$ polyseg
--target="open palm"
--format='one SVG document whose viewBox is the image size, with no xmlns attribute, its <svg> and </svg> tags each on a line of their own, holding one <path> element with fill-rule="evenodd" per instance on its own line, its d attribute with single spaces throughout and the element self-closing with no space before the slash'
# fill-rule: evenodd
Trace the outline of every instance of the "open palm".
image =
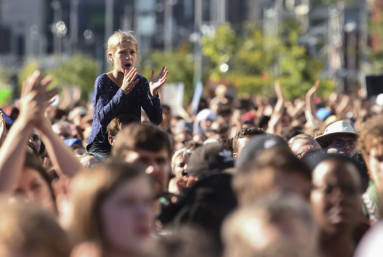
<svg viewBox="0 0 383 257">
<path fill-rule="evenodd" d="M 167 67 L 164 66 L 161 71 L 157 77 L 155 77 L 155 71 L 153 68 L 149 85 L 152 96 L 156 96 L 159 89 L 165 83 L 167 79 L 168 71 Z"/>
</svg>

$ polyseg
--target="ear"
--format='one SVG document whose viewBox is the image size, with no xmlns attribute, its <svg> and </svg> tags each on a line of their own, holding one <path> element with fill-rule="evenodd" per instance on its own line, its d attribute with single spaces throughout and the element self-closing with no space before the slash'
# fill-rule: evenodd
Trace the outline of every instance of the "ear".
<svg viewBox="0 0 383 257">
<path fill-rule="evenodd" d="M 108 53 L 108 59 L 112 61 L 113 62 L 114 62 L 113 58 L 113 54 L 112 53 Z"/>
<path fill-rule="evenodd" d="M 235 159 L 237 159 L 238 155 L 238 153 L 233 153 L 234 160 Z"/>
<path fill-rule="evenodd" d="M 111 146 L 113 146 L 114 142 L 114 138 L 112 136 L 108 136 L 108 140 Z"/>
</svg>

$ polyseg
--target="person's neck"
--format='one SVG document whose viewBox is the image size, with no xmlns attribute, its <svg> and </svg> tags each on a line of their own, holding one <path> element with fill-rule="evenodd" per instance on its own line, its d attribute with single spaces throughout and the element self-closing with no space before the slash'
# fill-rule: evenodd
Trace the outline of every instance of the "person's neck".
<svg viewBox="0 0 383 257">
<path fill-rule="evenodd" d="M 109 73 L 108 72 L 109 77 L 111 77 L 114 82 L 120 87 L 122 86 L 123 81 L 124 77 L 124 73 L 122 73 L 118 71 L 115 68 L 114 70 Z"/>
<path fill-rule="evenodd" d="M 332 234 L 334 235 L 324 234 L 320 235 L 319 243 L 319 247 L 325 257 L 352 257 L 355 249 L 355 245 L 354 245 L 352 237 L 352 233 L 344 233 L 340 234 Z"/>
</svg>

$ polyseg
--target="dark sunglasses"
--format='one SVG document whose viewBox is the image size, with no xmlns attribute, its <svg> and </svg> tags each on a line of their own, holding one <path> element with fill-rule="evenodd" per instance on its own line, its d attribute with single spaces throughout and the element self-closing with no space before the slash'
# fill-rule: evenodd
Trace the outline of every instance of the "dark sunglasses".
<svg viewBox="0 0 383 257">
<path fill-rule="evenodd" d="M 61 134 L 57 134 L 61 137 L 67 138 L 71 136 L 70 134 L 66 133 L 59 133 Z"/>
<path fill-rule="evenodd" d="M 356 146 L 356 142 L 353 140 L 346 140 L 338 139 L 334 139 L 330 141 L 330 145 L 333 145 L 335 147 L 343 147 L 347 141 L 347 145 L 351 148 L 355 148 Z"/>
</svg>

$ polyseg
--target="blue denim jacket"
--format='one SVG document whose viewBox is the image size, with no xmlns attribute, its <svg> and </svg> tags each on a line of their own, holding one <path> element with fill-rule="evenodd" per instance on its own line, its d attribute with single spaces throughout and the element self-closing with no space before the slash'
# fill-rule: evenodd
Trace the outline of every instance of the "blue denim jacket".
<svg viewBox="0 0 383 257">
<path fill-rule="evenodd" d="M 162 121 L 162 110 L 158 94 L 154 97 L 151 96 L 149 84 L 146 78 L 138 74 L 139 82 L 127 96 L 106 74 L 103 74 L 97 78 L 95 82 L 93 104 L 94 108 L 93 115 L 93 121 L 91 134 L 88 140 L 88 147 L 95 141 L 102 143 L 106 140 L 105 135 L 108 124 L 117 116 L 124 113 L 129 113 L 137 118 L 141 119 L 141 107 L 143 108 L 151 122 L 159 125 Z"/>
</svg>

